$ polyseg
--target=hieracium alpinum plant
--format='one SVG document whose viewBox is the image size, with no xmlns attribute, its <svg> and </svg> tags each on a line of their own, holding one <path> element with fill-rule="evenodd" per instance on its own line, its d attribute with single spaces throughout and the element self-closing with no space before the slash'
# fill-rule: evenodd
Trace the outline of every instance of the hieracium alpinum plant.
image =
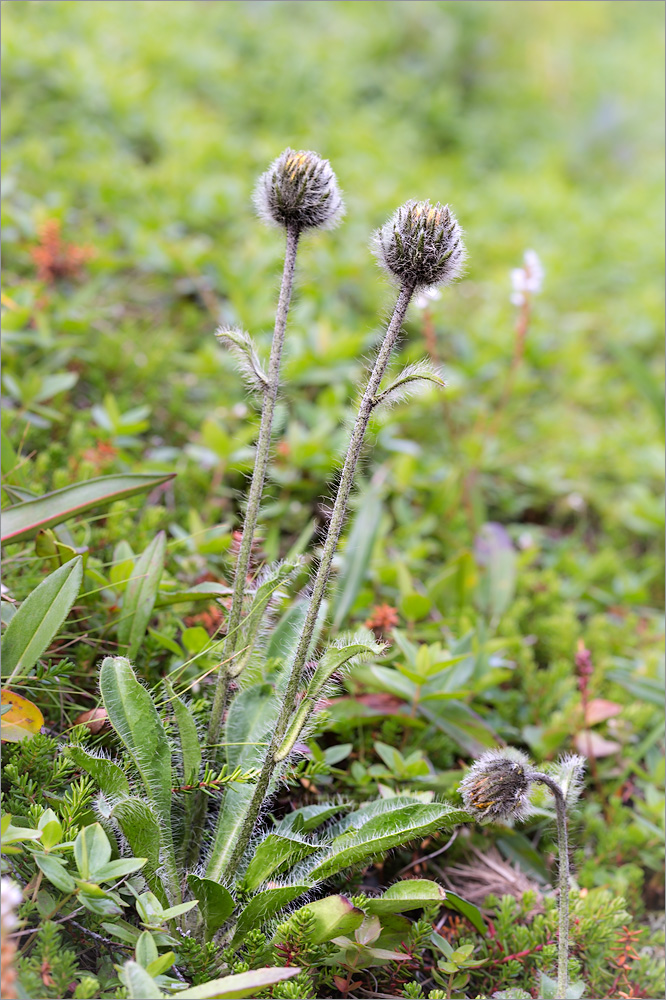
<svg viewBox="0 0 666 1000">
<path fill-rule="evenodd" d="M 249 488 L 225 631 L 205 739 L 201 737 L 191 709 L 166 680 L 162 696 L 146 691 L 125 657 L 107 657 L 101 665 L 100 684 L 104 705 L 124 751 L 123 767 L 75 745 L 69 749 L 78 766 L 89 771 L 103 790 L 96 807 L 104 824 L 120 832 L 134 853 L 148 859 L 143 870 L 156 903 L 178 919 L 189 934 L 238 948 L 252 929 L 270 924 L 285 907 L 311 894 L 336 874 L 402 844 L 469 820 L 468 813 L 446 802 L 426 802 L 412 793 L 365 803 L 361 807 L 325 802 L 293 811 L 267 828 L 267 808 L 279 781 L 284 777 L 297 741 L 308 732 L 335 673 L 365 657 L 382 654 L 383 646 L 367 631 L 341 637 L 326 646 L 322 608 L 366 432 L 374 410 L 424 380 L 443 383 L 428 365 L 410 366 L 385 385 L 385 379 L 411 299 L 418 290 L 451 283 L 461 274 L 465 253 L 461 229 L 449 208 L 438 203 L 409 201 L 375 234 L 372 246 L 378 262 L 397 286 L 396 301 L 363 386 L 326 532 L 307 596 L 296 596 L 273 632 L 274 613 L 302 560 L 290 559 L 266 568 L 254 580 L 248 573 L 270 458 L 273 421 L 298 249 L 307 230 L 332 228 L 343 217 L 343 201 L 331 165 L 313 152 L 287 149 L 259 179 L 254 197 L 259 216 L 285 233 L 284 265 L 269 360 L 265 368 L 250 335 L 239 329 L 217 331 L 218 340 L 237 358 L 242 374 L 262 408 L 254 468 Z M 440 889 L 432 883 L 433 898 L 442 899 Z"/>
</svg>

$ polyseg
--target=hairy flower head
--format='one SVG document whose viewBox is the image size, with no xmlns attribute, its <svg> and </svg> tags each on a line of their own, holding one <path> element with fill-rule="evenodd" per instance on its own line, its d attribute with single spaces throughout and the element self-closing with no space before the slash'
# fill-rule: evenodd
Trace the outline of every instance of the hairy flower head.
<svg viewBox="0 0 666 1000">
<path fill-rule="evenodd" d="M 259 178 L 254 194 L 254 203 L 260 217 L 269 224 L 284 227 L 294 227 L 299 231 L 310 228 L 330 228 L 336 225 L 344 214 L 344 205 L 335 175 L 328 161 L 311 151 L 294 151 L 288 147 Z"/>
<path fill-rule="evenodd" d="M 523 818 L 529 809 L 529 792 L 534 779 L 533 767 L 527 756 L 514 748 L 507 748 L 487 751 L 472 765 L 459 787 L 466 808 L 479 822 L 489 822 L 496 819 Z"/>
<path fill-rule="evenodd" d="M 462 238 L 462 231 L 455 217 L 448 207 L 426 201 L 408 201 L 374 234 L 372 242 L 373 251 L 380 265 L 402 285 L 417 289 L 449 284 L 461 275 L 463 265 L 467 255 Z"/>
</svg>

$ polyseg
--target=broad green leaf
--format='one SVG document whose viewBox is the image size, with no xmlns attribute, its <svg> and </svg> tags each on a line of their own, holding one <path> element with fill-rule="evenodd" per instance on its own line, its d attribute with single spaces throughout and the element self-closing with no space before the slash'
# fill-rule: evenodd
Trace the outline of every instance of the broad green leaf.
<svg viewBox="0 0 666 1000">
<path fill-rule="evenodd" d="M 2 644 L 2 676 L 11 681 L 25 676 L 48 647 L 57 633 L 78 595 L 81 583 L 83 569 L 81 556 L 56 570 L 43 580 L 23 602 L 6 629 Z"/>
<path fill-rule="evenodd" d="M 298 601 L 288 608 L 272 630 L 265 651 L 266 660 L 277 659 L 286 663 L 296 647 L 307 611 L 307 601 Z"/>
<path fill-rule="evenodd" d="M 68 746 L 63 749 L 64 755 L 72 760 L 78 768 L 86 771 L 95 781 L 103 793 L 108 796 L 121 796 L 130 795 L 130 787 L 126 776 L 121 767 L 105 757 L 96 757 L 80 746 Z"/>
<path fill-rule="evenodd" d="M 74 856 L 81 878 L 87 881 L 97 869 L 107 864 L 111 856 L 112 848 L 105 832 L 100 823 L 95 823 L 80 830 L 74 842 Z"/>
<path fill-rule="evenodd" d="M 43 831 L 28 828 L 18 827 L 11 824 L 11 814 L 3 814 L 2 819 L 2 829 L 1 840 L 3 849 L 9 845 L 29 840 L 40 840 L 43 835 Z"/>
<path fill-rule="evenodd" d="M 191 874 L 187 878 L 188 886 L 199 903 L 199 909 L 202 915 L 206 931 L 206 937 L 209 941 L 216 932 L 229 919 L 235 907 L 235 901 L 227 889 L 218 883 L 211 880 Z"/>
<path fill-rule="evenodd" d="M 416 879 L 401 881 L 392 886 L 380 897 L 370 899 L 365 907 L 367 914 L 381 916 L 386 913 L 401 913 L 412 909 L 421 908 L 434 902 L 443 903 L 447 895 L 444 889 L 436 883 L 429 880 Z"/>
<path fill-rule="evenodd" d="M 608 670 L 605 676 L 620 685 L 633 697 L 657 706 L 661 708 L 664 702 L 664 686 L 663 681 L 620 670 Z"/>
<path fill-rule="evenodd" d="M 35 862 L 48 880 L 51 883 L 62 892 L 69 893 L 74 892 L 76 888 L 76 883 L 65 867 L 64 863 L 54 856 L 43 854 L 34 854 L 33 857 Z"/>
<path fill-rule="evenodd" d="M 287 968 L 277 968 L 267 967 L 262 969 L 250 971 L 226 977 L 196 986 L 178 993 L 177 996 L 186 1000 L 211 1000 L 211 998 L 222 998 L 222 1000 L 235 1000 L 246 997 L 252 998 L 273 984 L 284 981 L 297 975 L 302 971 L 299 967 Z"/>
<path fill-rule="evenodd" d="M 150 490 L 174 478 L 174 473 L 153 475 L 139 474 L 122 474 L 96 478 L 58 490 L 4 509 L 2 516 L 2 539 L 4 543 L 21 541 L 33 536 L 42 528 L 49 527 L 117 500 Z"/>
<path fill-rule="evenodd" d="M 298 861 L 318 850 L 318 846 L 292 837 L 270 832 L 256 848 L 254 855 L 242 880 L 242 888 L 247 891 L 253 891 L 271 875 L 286 865 L 290 867 Z"/>
<path fill-rule="evenodd" d="M 161 840 L 161 828 L 155 813 L 145 801 L 132 797 L 122 799 L 114 805 L 110 812 L 110 818 L 118 822 L 134 856 L 148 858 L 142 873 L 152 891 L 163 906 L 168 906 L 169 900 L 158 871 L 162 869 L 160 856 Z"/>
<path fill-rule="evenodd" d="M 255 766 L 260 766 L 265 756 L 272 734 L 279 706 L 277 705 L 273 687 L 268 684 L 256 684 L 241 692 L 232 701 L 228 714 L 226 727 L 227 759 L 230 770 L 240 765 L 245 769 Z"/>
<path fill-rule="evenodd" d="M 122 616 L 118 624 L 118 641 L 121 646 L 127 646 L 127 655 L 131 660 L 135 657 L 142 641 L 155 604 L 156 597 L 164 567 L 166 548 L 166 534 L 161 530 L 137 560 L 123 596 Z"/>
<path fill-rule="evenodd" d="M 152 935 L 149 931 L 143 931 L 138 937 L 135 948 L 135 956 L 140 965 L 147 970 L 149 965 L 158 958 L 158 950 Z"/>
<path fill-rule="evenodd" d="M 380 488 L 371 487 L 360 494 L 358 505 L 344 550 L 342 561 L 342 568 L 337 578 L 336 595 L 333 600 L 333 628 L 336 632 L 344 623 L 365 580 L 369 567 L 373 549 L 383 511 Z"/>
<path fill-rule="evenodd" d="M 127 995 L 130 1000 L 162 1000 L 166 995 L 159 988 L 156 982 L 142 966 L 137 961 L 126 961 L 120 973 L 120 978 L 127 991 Z"/>
<path fill-rule="evenodd" d="M 309 884 L 295 884 L 297 885 L 282 886 L 266 889 L 255 894 L 240 914 L 232 942 L 232 946 L 236 947 L 240 945 L 248 932 L 253 929 L 259 928 L 268 920 L 295 899 L 313 887 Z"/>
<path fill-rule="evenodd" d="M 342 895 L 332 895 L 308 904 L 294 911 L 299 914 L 309 913 L 314 919 L 314 923 L 308 933 L 308 940 L 314 944 L 323 943 L 341 935 L 350 935 L 362 924 L 365 917 L 364 911 L 354 906 L 348 898 Z M 283 933 L 288 933 L 291 917 L 278 929 Z"/>
<path fill-rule="evenodd" d="M 426 803 L 411 802 L 375 816 L 354 831 L 353 825 L 329 844 L 327 856 L 306 868 L 308 878 L 319 880 L 328 878 L 342 870 L 374 856 L 383 854 L 390 849 L 437 831 L 447 830 L 470 819 L 467 813 L 446 803 Z M 361 818 L 360 811 L 345 819 Z M 401 802 L 399 798 L 392 802 Z"/>
</svg>

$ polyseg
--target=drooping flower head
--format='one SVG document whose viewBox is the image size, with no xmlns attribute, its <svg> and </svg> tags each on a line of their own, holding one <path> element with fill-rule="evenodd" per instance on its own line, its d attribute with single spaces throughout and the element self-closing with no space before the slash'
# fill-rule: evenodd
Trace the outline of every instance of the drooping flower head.
<svg viewBox="0 0 666 1000">
<path fill-rule="evenodd" d="M 426 201 L 407 201 L 373 236 L 372 247 L 379 264 L 402 285 L 414 289 L 422 289 L 449 284 L 461 275 L 464 262 L 467 256 L 462 237 L 462 231 L 455 217 L 448 207 Z"/>
<path fill-rule="evenodd" d="M 534 770 L 527 756 L 513 747 L 494 750 L 489 750 L 473 763 L 459 787 L 466 808 L 480 823 L 511 818 L 522 819 L 529 809 L 529 794 L 534 778 Z"/>
<path fill-rule="evenodd" d="M 331 228 L 339 222 L 344 213 L 344 205 L 335 175 L 328 160 L 311 151 L 294 151 L 288 147 L 259 178 L 254 193 L 254 203 L 260 217 L 269 224 L 284 227 L 293 227 L 300 231 L 310 228 Z"/>
</svg>

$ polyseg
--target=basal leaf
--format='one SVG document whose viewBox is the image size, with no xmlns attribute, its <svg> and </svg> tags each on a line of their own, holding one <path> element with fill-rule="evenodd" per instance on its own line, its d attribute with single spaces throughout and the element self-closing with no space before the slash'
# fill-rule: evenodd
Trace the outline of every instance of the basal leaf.
<svg viewBox="0 0 666 1000">
<path fill-rule="evenodd" d="M 206 930 L 206 939 L 211 939 L 219 928 L 228 920 L 235 908 L 235 901 L 227 889 L 218 883 L 206 878 L 202 878 L 194 874 L 190 874 L 187 878 L 189 888 L 198 901 Z"/>
</svg>

